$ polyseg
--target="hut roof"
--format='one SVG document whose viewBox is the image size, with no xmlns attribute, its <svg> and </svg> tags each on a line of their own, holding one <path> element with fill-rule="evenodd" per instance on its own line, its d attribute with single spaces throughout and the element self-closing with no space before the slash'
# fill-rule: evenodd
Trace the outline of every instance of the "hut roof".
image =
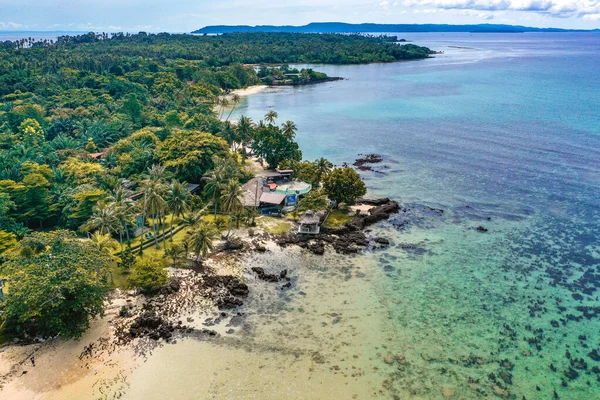
<svg viewBox="0 0 600 400">
<path fill-rule="evenodd" d="M 278 205 L 282 203 L 285 200 L 286 196 L 285 194 L 263 192 L 260 197 L 260 202 L 263 203 Z"/>
<path fill-rule="evenodd" d="M 188 192 L 193 194 L 194 193 L 198 190 L 200 186 L 199 184 L 189 183 L 187 185 L 187 190 Z"/>
<path fill-rule="evenodd" d="M 320 217 L 312 211 L 309 210 L 304 213 L 300 218 L 298 222 L 301 224 L 309 225 L 318 224 L 320 223 Z"/>
</svg>

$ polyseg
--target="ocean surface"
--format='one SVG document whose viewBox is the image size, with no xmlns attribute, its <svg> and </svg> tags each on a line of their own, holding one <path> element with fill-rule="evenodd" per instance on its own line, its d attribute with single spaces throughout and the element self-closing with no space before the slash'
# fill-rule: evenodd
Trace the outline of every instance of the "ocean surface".
<svg viewBox="0 0 600 400">
<path fill-rule="evenodd" d="M 270 90 L 244 99 L 236 112 L 258 120 L 271 109 L 278 111 L 280 123 L 292 119 L 299 127 L 297 139 L 307 160 L 324 156 L 337 164 L 352 163 L 360 153 L 380 153 L 385 161 L 362 173 L 371 196 L 388 196 L 401 202 L 406 211 L 372 229 L 371 237 L 387 237 L 392 244 L 384 249 L 371 249 L 357 256 L 336 255 L 315 256 L 295 247 L 242 257 L 243 267 L 261 266 L 274 273 L 287 268 L 293 284 L 289 290 L 250 278 L 251 294 L 236 322 L 214 326 L 223 336 L 212 342 L 187 339 L 157 349 L 133 372 L 123 399 L 193 398 L 242 399 L 600 399 L 600 115 L 600 34 L 528 34 L 400 34 L 406 39 L 444 53 L 427 60 L 409 62 L 352 66 L 314 66 L 319 70 L 345 80 L 318 85 Z"/>
</svg>

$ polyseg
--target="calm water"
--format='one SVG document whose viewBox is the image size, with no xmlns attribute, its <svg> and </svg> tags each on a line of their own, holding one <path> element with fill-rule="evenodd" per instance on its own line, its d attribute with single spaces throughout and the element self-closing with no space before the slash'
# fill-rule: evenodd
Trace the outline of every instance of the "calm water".
<svg viewBox="0 0 600 400">
<path fill-rule="evenodd" d="M 382 314 L 382 343 L 365 346 L 377 355 L 402 354 L 406 363 L 384 364 L 369 372 L 374 387 L 379 377 L 385 392 L 372 391 L 373 397 L 441 398 L 453 394 L 458 398 L 509 397 L 533 399 L 565 399 L 600 398 L 600 343 L 600 103 L 600 34 L 419 34 L 407 38 L 445 53 L 429 60 L 381 65 L 316 67 L 332 76 L 345 77 L 344 81 L 294 89 L 279 89 L 244 99 L 239 112 L 259 120 L 271 107 L 279 113 L 280 121 L 293 120 L 299 125 L 298 139 L 306 159 L 324 156 L 337 163 L 354 161 L 358 153 L 375 152 L 385 156 L 385 165 L 377 167 L 382 173 L 363 173 L 371 194 L 391 196 L 408 205 L 424 205 L 446 210 L 442 216 L 427 215 L 400 227 L 400 221 L 382 225 L 376 233 L 390 237 L 395 245 L 385 251 L 368 254 L 348 262 L 372 267 L 369 283 L 362 288 L 379 300 L 371 312 Z M 485 234 L 474 229 L 481 225 L 489 230 Z"/>
<path fill-rule="evenodd" d="M 316 256 L 298 248 L 281 249 L 272 245 L 265 254 L 247 254 L 229 267 L 248 278 L 251 294 L 234 319 L 182 308 L 180 319 L 201 328 L 207 316 L 222 321 L 209 327 L 222 335 L 210 341 L 186 338 L 156 348 L 122 379 L 102 380 L 92 376 L 79 386 L 65 386 L 47 398 L 120 398 L 134 400 L 176 398 L 229 399 L 600 399 L 600 226 L 600 92 L 600 35 L 570 34 L 454 35 L 424 34 L 406 37 L 445 53 L 433 59 L 395 64 L 317 68 L 347 80 L 301 88 L 278 89 L 244 99 L 239 111 L 257 120 L 273 107 L 283 120 L 294 120 L 299 127 L 298 138 L 306 159 L 324 156 L 339 164 L 352 161 L 362 152 L 382 153 L 385 162 L 364 174 L 371 195 L 395 197 L 410 210 L 373 228 L 372 237 L 387 237 L 392 245 L 353 256 Z M 275 273 L 287 268 L 293 287 L 259 281 L 249 270 L 256 265 Z"/>
</svg>

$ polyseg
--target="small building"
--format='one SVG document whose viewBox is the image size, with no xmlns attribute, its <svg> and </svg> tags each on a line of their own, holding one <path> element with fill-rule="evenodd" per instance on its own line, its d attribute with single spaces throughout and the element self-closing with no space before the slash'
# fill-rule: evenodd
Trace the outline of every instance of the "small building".
<svg viewBox="0 0 600 400">
<path fill-rule="evenodd" d="M 193 195 L 197 194 L 200 188 L 200 185 L 198 184 L 191 183 L 187 183 L 187 192 Z"/>
<path fill-rule="evenodd" d="M 285 205 L 286 195 L 277 193 L 267 192 L 262 192 L 260 196 L 260 207 L 270 209 L 274 211 L 276 209 L 279 213 Z"/>
<path fill-rule="evenodd" d="M 320 233 L 320 217 L 312 211 L 308 210 L 310 211 L 306 211 L 298 221 L 299 225 L 298 233 L 303 234 L 308 234 L 315 235 Z"/>
</svg>

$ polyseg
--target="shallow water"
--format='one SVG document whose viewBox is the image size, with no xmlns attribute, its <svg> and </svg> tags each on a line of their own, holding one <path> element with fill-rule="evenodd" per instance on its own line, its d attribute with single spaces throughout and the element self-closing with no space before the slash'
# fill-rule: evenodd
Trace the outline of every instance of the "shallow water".
<svg viewBox="0 0 600 400">
<path fill-rule="evenodd" d="M 277 285 L 251 281 L 252 292 L 241 322 L 230 335 L 224 325 L 215 328 L 224 334 L 216 343 L 187 339 L 160 348 L 133 374 L 126 399 L 178 397 L 183 398 L 445 398 L 477 399 L 487 398 L 566 399 L 600 398 L 600 362 L 592 351 L 600 348 L 598 288 L 600 284 L 600 95 L 599 88 L 600 34 L 417 34 L 406 38 L 445 52 L 434 59 L 415 62 L 358 66 L 318 66 L 320 70 L 347 80 L 299 88 L 273 90 L 243 99 L 239 111 L 257 120 L 273 107 L 282 121 L 293 120 L 300 127 L 297 138 L 307 159 L 324 156 L 339 164 L 355 160 L 357 153 L 376 152 L 384 155 L 384 163 L 364 175 L 371 195 L 385 195 L 420 209 L 422 205 L 443 209 L 444 213 L 425 212 L 405 223 L 403 214 L 376 227 L 370 235 L 390 238 L 392 246 L 357 256 L 313 256 L 298 249 L 274 250 L 264 255 L 252 255 L 242 261 L 245 267 L 261 266 L 276 272 L 287 267 L 293 279 L 292 289 L 282 291 Z"/>
</svg>

